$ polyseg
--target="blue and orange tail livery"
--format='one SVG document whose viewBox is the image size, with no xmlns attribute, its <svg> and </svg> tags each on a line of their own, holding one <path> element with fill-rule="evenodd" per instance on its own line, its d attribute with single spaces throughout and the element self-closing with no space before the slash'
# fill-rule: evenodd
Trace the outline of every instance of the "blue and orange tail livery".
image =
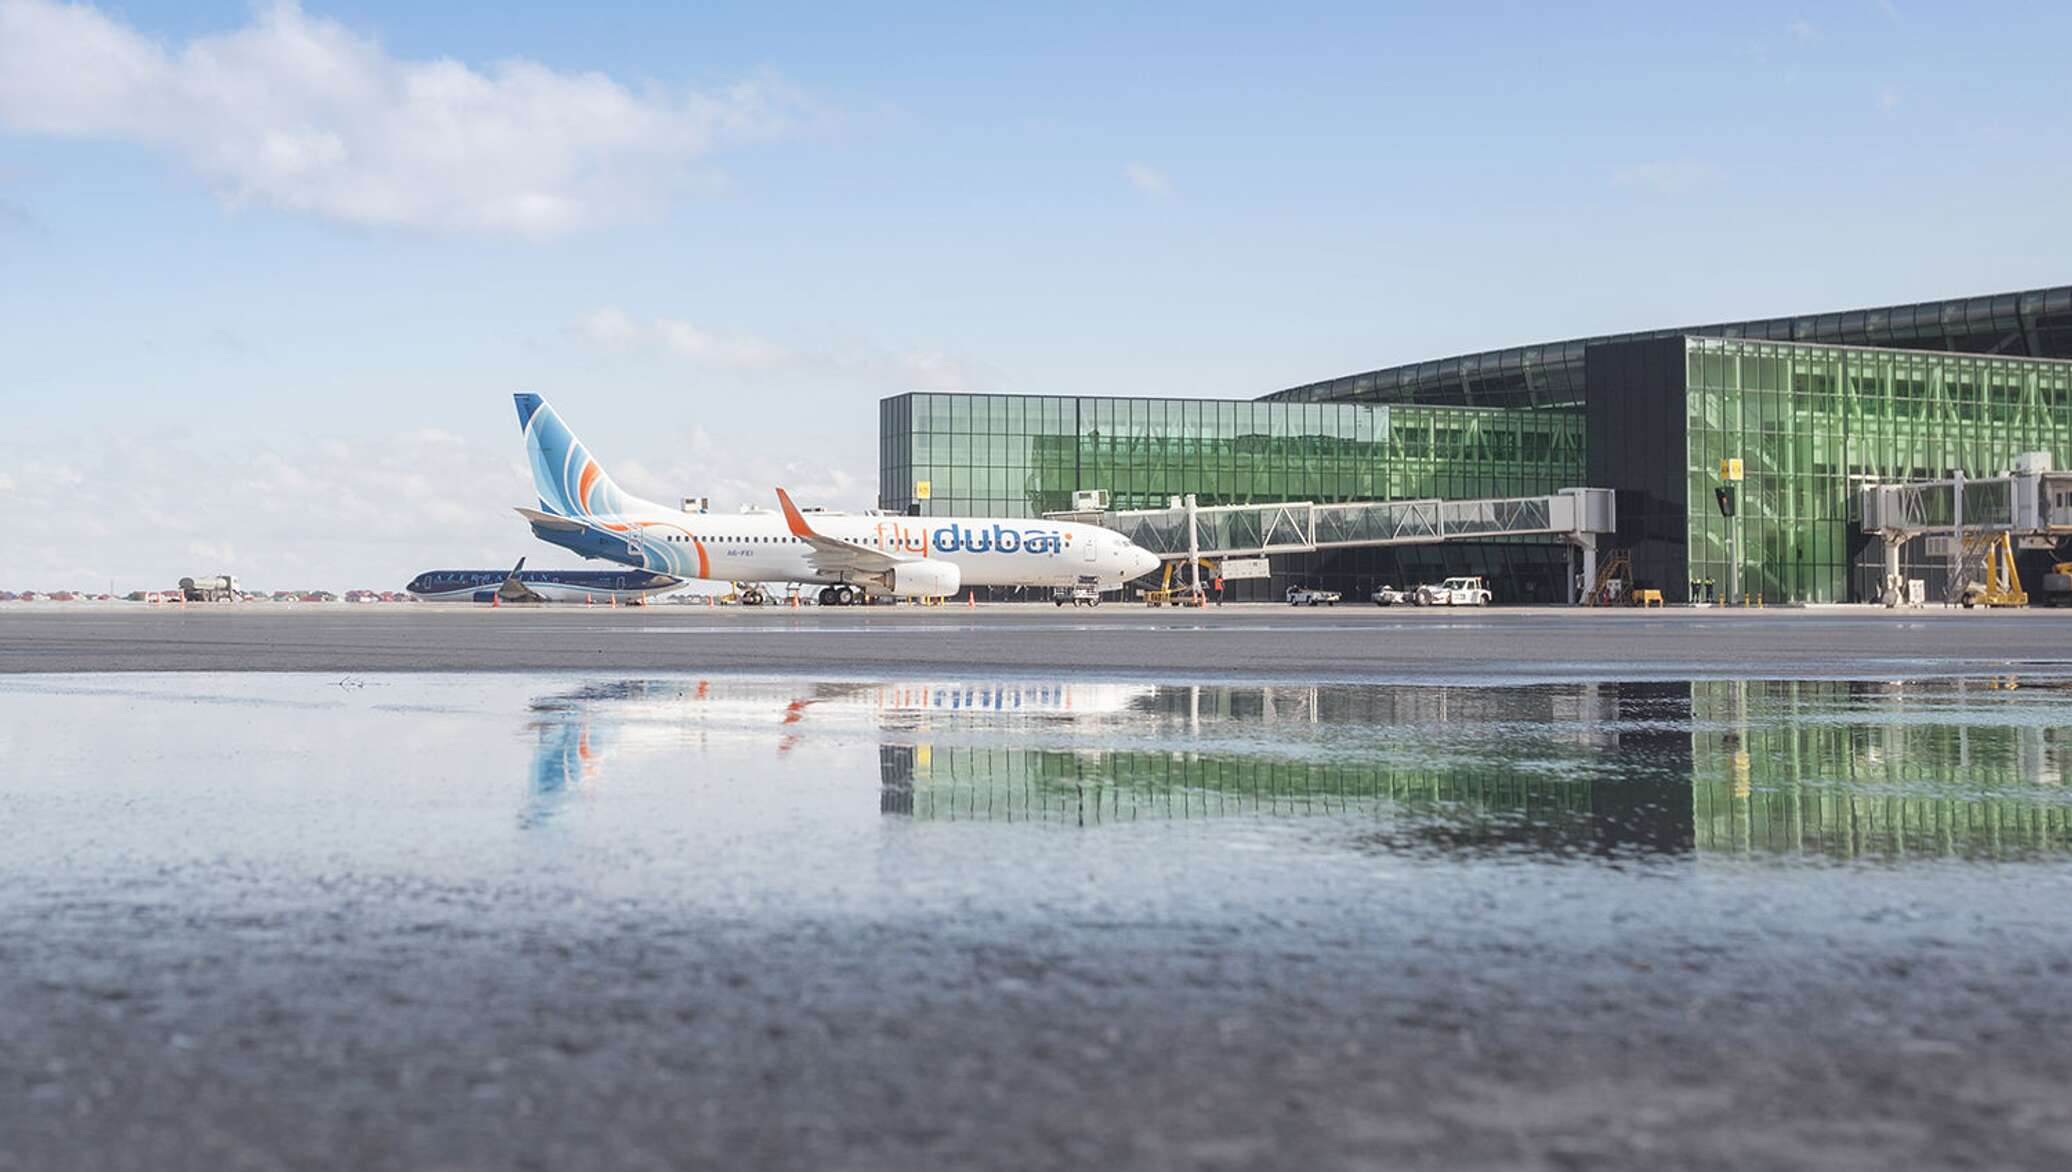
<svg viewBox="0 0 2072 1172">
<path fill-rule="evenodd" d="M 621 491 L 548 403 L 536 394 L 518 393 L 514 398 L 542 511 L 565 517 L 583 519 L 626 513 L 633 500 Z"/>
</svg>

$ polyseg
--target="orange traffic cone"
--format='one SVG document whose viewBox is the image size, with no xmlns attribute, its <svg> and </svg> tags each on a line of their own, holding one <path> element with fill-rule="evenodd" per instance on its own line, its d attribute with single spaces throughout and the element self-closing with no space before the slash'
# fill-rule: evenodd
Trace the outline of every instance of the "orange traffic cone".
<svg viewBox="0 0 2072 1172">
<path fill-rule="evenodd" d="M 967 609 L 975 609 L 975 591 L 968 591 L 967 598 Z"/>
<path fill-rule="evenodd" d="M 492 594 L 492 600 L 491 605 L 493 609 L 500 607 L 500 593 Z"/>
</svg>

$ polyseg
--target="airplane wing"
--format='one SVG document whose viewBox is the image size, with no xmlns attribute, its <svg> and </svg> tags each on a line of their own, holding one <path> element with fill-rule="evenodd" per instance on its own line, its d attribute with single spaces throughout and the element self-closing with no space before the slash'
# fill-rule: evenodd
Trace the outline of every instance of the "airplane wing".
<svg viewBox="0 0 2072 1172">
<path fill-rule="evenodd" d="M 496 592 L 500 600 L 514 602 L 543 602 L 543 598 L 528 587 L 521 581 L 519 575 L 523 568 L 526 559 L 521 557 Z"/>
<path fill-rule="evenodd" d="M 810 547 L 809 561 L 817 570 L 830 573 L 848 572 L 869 574 L 882 573 L 899 563 L 919 560 L 913 557 L 893 554 L 862 544 L 822 535 L 812 529 L 784 489 L 778 488 L 776 492 L 791 534 Z"/>
</svg>

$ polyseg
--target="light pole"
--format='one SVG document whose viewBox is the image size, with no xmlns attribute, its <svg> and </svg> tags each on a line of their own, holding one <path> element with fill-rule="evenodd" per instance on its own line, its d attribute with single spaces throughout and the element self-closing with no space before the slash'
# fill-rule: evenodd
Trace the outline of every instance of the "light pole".
<svg viewBox="0 0 2072 1172">
<path fill-rule="evenodd" d="M 1190 580 L 1190 604 L 1199 604 L 1202 599 L 1200 580 L 1200 549 L 1199 545 L 1197 499 L 1195 494 L 1189 493 L 1184 498 L 1188 531 L 1188 548 Z"/>
<path fill-rule="evenodd" d="M 1728 592 L 1725 602 L 1729 606 L 1740 596 L 1740 567 L 1738 555 L 1737 486 L 1744 478 L 1744 463 L 1741 457 L 1733 457 L 1720 460 L 1720 478 L 1726 483 L 1715 489 L 1716 500 L 1727 528 L 1727 552 L 1729 575 Z"/>
</svg>

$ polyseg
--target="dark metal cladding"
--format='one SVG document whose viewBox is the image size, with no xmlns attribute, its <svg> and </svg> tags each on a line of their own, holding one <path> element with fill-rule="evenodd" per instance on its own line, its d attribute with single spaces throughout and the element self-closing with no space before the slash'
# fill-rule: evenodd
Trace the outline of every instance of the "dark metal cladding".
<svg viewBox="0 0 2072 1172">
<path fill-rule="evenodd" d="M 1515 347 L 1380 369 L 1302 385 L 1262 396 L 1262 400 L 1298 402 L 1353 402 L 1500 407 L 1576 406 L 1584 401 L 1586 352 L 1592 346 L 1690 335 L 2036 357 L 2072 358 L 2072 285 L 1951 300 L 1635 332 Z"/>
</svg>

